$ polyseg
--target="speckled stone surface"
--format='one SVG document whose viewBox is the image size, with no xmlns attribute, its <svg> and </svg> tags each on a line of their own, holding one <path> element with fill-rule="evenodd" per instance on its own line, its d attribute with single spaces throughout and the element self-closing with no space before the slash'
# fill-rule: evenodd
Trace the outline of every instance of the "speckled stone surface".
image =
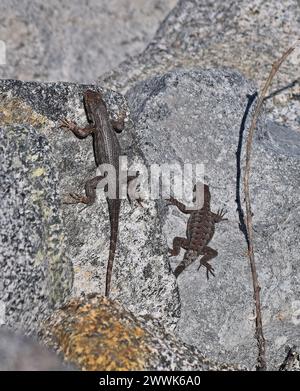
<svg viewBox="0 0 300 391">
<path fill-rule="evenodd" d="M 51 0 L 46 2 L 42 0 L 0 0 L 0 39 L 6 44 L 6 66 L 0 66 L 0 78 L 13 78 L 24 80 L 58 81 L 60 80 L 85 83 L 94 82 L 97 76 L 117 65 L 122 61 L 144 49 L 157 29 L 160 23 L 176 3 L 176 0 L 128 0 L 124 1 L 116 0 L 90 0 L 86 1 L 78 0 Z"/>
<path fill-rule="evenodd" d="M 248 103 L 248 98 L 255 90 L 254 85 L 237 72 L 217 69 L 213 70 L 176 71 L 139 83 L 127 93 L 128 102 L 135 125 L 135 140 L 149 166 L 152 163 L 183 163 L 204 164 L 204 180 L 210 185 L 213 212 L 223 207 L 228 210 L 228 220 L 216 225 L 216 232 L 209 245 L 220 253 L 211 263 L 215 270 L 216 277 L 208 280 L 202 267 L 197 271 L 199 263 L 195 262 L 178 277 L 181 301 L 181 317 L 176 330 L 178 336 L 188 343 L 196 346 L 206 355 L 220 361 L 238 362 L 254 368 L 257 353 L 254 333 L 252 283 L 245 238 L 239 227 L 239 218 L 236 199 L 240 199 L 243 208 L 243 190 L 244 144 L 242 150 L 240 165 L 237 160 L 237 153 L 241 139 L 242 120 Z M 299 255 L 300 219 L 299 197 L 300 175 L 300 133 L 269 120 L 264 112 L 260 118 L 253 147 L 252 168 L 250 184 L 255 241 L 255 254 L 261 290 L 263 321 L 267 346 L 267 357 L 269 369 L 278 369 L 285 356 L 285 347 L 300 343 L 299 323 L 300 305 L 299 297 L 300 275 Z M 163 201 L 160 214 L 169 248 L 175 236 L 185 237 L 187 217 L 174 207 L 167 207 Z M 183 257 L 184 249 L 179 256 L 170 259 L 173 270 Z M 241 173 L 240 195 L 236 192 L 239 169 Z M 248 130 L 252 109 L 250 111 L 245 125 Z"/>
<path fill-rule="evenodd" d="M 254 339 L 252 293 L 249 267 L 245 255 L 246 247 L 244 238 L 238 227 L 239 223 L 235 205 L 236 151 L 241 123 L 248 97 L 256 89 L 238 73 L 218 70 L 204 71 L 182 71 L 155 78 L 138 85 L 127 93 L 129 108 L 119 95 L 108 91 L 104 94 L 112 114 L 131 110 L 131 118 L 120 140 L 130 159 L 134 158 L 147 164 L 175 160 L 205 163 L 206 180 L 211 186 L 213 209 L 224 206 L 229 210 L 229 222 L 218 226 L 212 245 L 220 254 L 214 262 L 217 278 L 207 282 L 204 273 L 194 272 L 197 265 L 193 265 L 178 280 L 181 298 L 179 302 L 177 284 L 170 270 L 167 245 L 174 236 L 184 234 L 186 221 L 183 216 L 170 208 L 169 213 L 163 203 L 146 202 L 143 209 L 124 201 L 118 250 L 114 271 L 112 295 L 135 314 L 151 314 L 169 328 L 174 328 L 182 312 L 177 328 L 178 336 L 217 361 L 242 363 L 250 367 L 255 365 L 256 348 Z M 253 205 L 256 240 L 256 254 L 262 289 L 263 310 L 268 350 L 268 362 L 271 368 L 277 368 L 283 359 L 286 346 L 298 343 L 299 281 L 297 239 L 299 235 L 297 190 L 299 185 L 299 135 L 290 129 L 269 121 L 263 115 L 257 135 L 253 163 Z M 58 174 L 57 190 L 54 206 L 70 191 L 81 191 L 85 179 L 94 173 L 94 162 L 90 140 L 78 140 L 71 134 L 57 128 L 59 118 L 67 116 L 85 124 L 85 117 L 82 105 L 82 90 L 88 87 L 61 83 L 25 83 L 13 81 L 1 81 L 1 120 L 4 128 L 27 134 L 30 142 L 40 140 L 44 154 L 51 149 L 54 170 L 49 170 L 49 179 Z M 109 234 L 109 229 L 106 202 L 100 198 L 96 205 L 79 214 L 80 207 L 62 206 L 64 221 L 62 228 L 66 239 L 54 248 L 61 252 L 66 244 L 68 257 L 74 265 L 73 295 L 91 292 L 103 292 Z M 18 310 L 14 309 L 6 319 L 9 325 L 26 327 L 30 331 L 36 328 L 36 308 L 40 308 L 38 315 L 45 316 L 51 307 L 30 291 L 27 302 L 17 300 Z M 48 232 L 49 228 L 47 219 L 37 224 Z M 51 295 L 57 286 L 52 281 L 46 293 Z M 31 274 L 24 287 L 32 289 L 31 280 L 36 283 Z M 14 306 L 13 296 L 6 296 L 6 300 Z M 41 273 L 41 282 L 50 275 Z M 179 261 L 174 258 L 171 262 L 173 267 Z M 63 281 L 69 285 L 70 275 Z M 49 197 L 54 195 L 52 185 Z M 29 256 L 29 272 L 32 260 Z"/>
<path fill-rule="evenodd" d="M 83 293 L 99 292 L 104 293 L 105 279 L 108 255 L 110 231 L 107 203 L 100 188 L 96 204 L 80 212 L 82 205 L 63 205 L 62 201 L 67 201 L 69 192 L 84 192 L 84 181 L 96 174 L 91 136 L 84 140 L 77 139 L 72 133 L 58 127 L 60 119 L 66 117 L 84 125 L 86 121 L 81 94 L 88 86 L 64 83 L 25 83 L 14 81 L 1 81 L 0 86 L 2 93 L 0 109 L 2 120 L 6 125 L 12 122 L 35 124 L 47 141 L 52 152 L 56 167 L 48 174 L 57 176 L 56 208 L 62 213 L 62 221 L 58 221 L 58 229 L 63 231 L 67 255 L 74 267 L 74 282 L 71 294 L 78 296 Z M 165 250 L 166 242 L 161 233 L 162 226 L 154 200 L 145 202 L 143 208 L 136 203 L 129 205 L 128 200 L 122 200 L 119 237 L 113 272 L 111 295 L 137 314 L 149 314 L 161 320 L 166 327 L 174 328 L 179 318 L 180 308 L 178 289 Z M 127 117 L 126 128 L 119 137 L 121 145 L 128 158 L 128 165 L 142 163 L 143 159 L 136 147 L 129 130 L 133 125 Z M 112 91 L 105 91 L 104 96 L 112 117 L 125 113 L 128 118 L 128 108 L 123 97 Z M 56 251 L 61 251 L 61 242 L 56 245 Z M 53 193 L 53 189 L 49 195 L 41 194 L 41 196 L 50 197 Z M 39 221 L 42 230 L 44 221 Z M 26 193 L 25 199 L 31 195 Z M 44 126 L 39 126 L 40 121 Z"/>
<path fill-rule="evenodd" d="M 246 242 L 240 230 L 236 204 L 238 164 L 236 154 L 241 137 L 242 120 L 250 95 L 264 82 L 274 61 L 299 37 L 299 0 L 289 0 L 285 2 L 252 0 L 227 3 L 220 0 L 181 0 L 161 25 L 155 37 L 145 51 L 124 62 L 117 68 L 99 78 L 112 117 L 126 111 L 126 129 L 120 136 L 121 143 L 131 162 L 147 164 L 180 161 L 205 163 L 205 179 L 211 187 L 213 211 L 224 205 L 228 210 L 229 221 L 218 225 L 211 245 L 220 252 L 213 262 L 217 277 L 206 282 L 204 271 L 196 272 L 197 265 L 192 265 L 176 282 L 170 268 L 175 266 L 180 258 L 168 260 L 167 246 L 175 235 L 185 235 L 186 219 L 173 208 L 167 209 L 164 202 L 146 201 L 143 209 L 123 201 L 119 241 L 114 269 L 112 295 L 135 314 L 151 314 L 171 330 L 177 323 L 176 335 L 217 361 L 238 362 L 254 368 L 257 351 L 255 346 L 251 276 L 246 256 Z M 11 172 L 6 161 L 2 162 L 7 174 L 13 179 L 11 188 L 17 195 L 2 197 L 10 208 L 3 215 L 2 238 L 7 241 L 7 233 L 19 228 L 20 218 L 11 204 L 33 208 L 35 221 L 28 227 L 22 224 L 21 237 L 9 236 L 13 245 L 2 250 L 6 257 L 13 248 L 26 255 L 24 272 L 24 256 L 20 263 L 13 254 L 11 263 L 2 262 L 5 272 L 4 282 L 0 287 L 5 293 L 5 303 L 0 301 L 0 322 L 34 331 L 42 318 L 52 309 L 53 299 L 58 306 L 70 290 L 72 278 L 70 259 L 74 266 L 74 281 L 72 293 L 75 297 L 88 292 L 103 292 L 109 240 L 107 205 L 100 192 L 97 203 L 79 214 L 80 206 L 64 206 L 59 203 L 69 191 L 82 192 L 84 181 L 96 173 L 90 138 L 82 141 L 57 127 L 59 119 L 66 116 L 83 124 L 86 120 L 82 104 L 82 92 L 87 86 L 62 83 L 27 83 L 12 81 L 1 81 L 0 121 L 4 137 L 1 147 L 13 159 L 10 143 L 25 157 L 26 165 Z M 300 154 L 299 125 L 300 94 L 298 77 L 299 51 L 299 46 L 283 65 L 270 90 L 281 92 L 266 99 L 255 140 L 251 184 L 254 211 L 255 252 L 262 291 L 263 320 L 267 344 L 268 369 L 278 369 L 284 358 L 287 346 L 299 344 L 299 233 L 299 158 Z M 59 56 L 36 39 L 41 36 L 48 44 L 50 20 L 45 26 L 12 19 L 6 16 L 2 21 L 12 30 L 12 43 L 29 34 L 37 45 L 32 45 L 34 67 L 42 70 L 41 75 L 33 72 L 20 44 L 18 55 L 22 71 L 17 76 L 49 79 L 63 71 L 63 77 L 68 78 L 70 68 L 77 77 L 85 77 L 87 65 L 92 64 L 89 72 L 96 73 L 100 65 L 92 59 L 99 56 L 92 46 L 92 56 L 81 57 L 79 47 L 89 37 L 86 29 L 78 42 L 71 41 L 69 55 L 75 53 L 69 66 L 63 50 Z M 59 260 L 50 274 L 51 262 L 42 271 L 35 263 L 42 254 Z M 31 147 L 40 143 L 37 161 L 29 159 L 31 152 L 22 150 L 24 136 Z M 28 9 L 31 14 L 53 10 L 36 0 Z M 46 240 L 53 234 L 52 215 L 57 216 L 53 247 Z M 50 170 L 44 171 L 34 165 L 49 160 Z M 129 108 L 123 97 L 108 88 L 127 93 Z M 78 15 L 75 10 L 70 22 L 71 31 Z M 10 293 L 18 285 L 16 300 Z M 44 199 L 50 215 L 43 212 Z M 29 297 L 20 294 L 24 286 Z M 32 218 L 31 212 L 26 214 L 24 221 Z M 64 269 L 58 280 L 56 270 Z M 29 233 L 31 240 L 27 248 L 28 239 L 24 233 Z M 237 70 L 253 81 L 249 83 Z M 41 188 L 38 198 L 31 197 Z M 17 272 L 11 279 L 10 269 Z M 12 135 L 20 135 L 20 140 L 15 140 Z M 6 76 L 11 75 L 8 65 Z"/>
<path fill-rule="evenodd" d="M 111 370 L 116 371 L 129 370 L 235 370 L 242 369 L 242 367 L 213 362 L 204 357 L 197 348 L 182 343 L 172 335 L 167 333 L 158 323 L 148 318 L 137 317 L 123 308 L 120 304 L 101 296 L 90 295 L 83 298 L 75 298 L 70 301 L 61 309 L 53 313 L 51 317 L 45 322 L 39 335 L 42 341 L 51 348 L 63 354 L 66 361 L 75 365 L 83 370 Z"/>
<path fill-rule="evenodd" d="M 144 52 L 125 61 L 119 66 L 99 78 L 101 85 L 121 91 L 127 91 L 134 83 L 176 68 L 190 69 L 196 67 L 206 68 L 217 67 L 236 69 L 243 73 L 246 77 L 255 81 L 257 88 L 261 88 L 269 73 L 273 62 L 278 59 L 289 46 L 297 44 L 297 48 L 282 66 L 272 85 L 272 91 L 283 88 L 291 84 L 293 85 L 266 102 L 266 109 L 270 118 L 284 125 L 290 126 L 298 130 L 300 122 L 300 101 L 299 97 L 300 89 L 298 70 L 300 55 L 300 47 L 298 38 L 300 34 L 299 5 L 299 0 L 290 0 L 282 2 L 275 0 L 262 1 L 258 0 L 243 0 L 231 2 L 225 2 L 221 0 L 181 0 L 164 21 L 153 39 Z"/>
<path fill-rule="evenodd" d="M 0 128 L 0 163 L 1 203 L 0 218 L 1 222 L 0 235 L 1 248 L 0 259 L 1 276 L 0 277 L 1 305 L 3 309 L 1 323 L 16 329 L 20 328 L 29 333 L 34 332 L 42 318 L 47 316 L 51 310 L 63 302 L 64 298 L 70 293 L 72 282 L 72 266 L 70 260 L 65 252 L 57 186 L 57 168 L 54 161 L 50 146 L 46 138 L 37 132 L 34 127 L 23 125 L 7 125 Z"/>
</svg>

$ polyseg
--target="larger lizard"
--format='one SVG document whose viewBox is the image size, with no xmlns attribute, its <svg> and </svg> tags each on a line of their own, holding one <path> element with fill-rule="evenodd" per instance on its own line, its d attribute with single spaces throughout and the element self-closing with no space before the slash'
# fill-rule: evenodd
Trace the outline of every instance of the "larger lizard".
<svg viewBox="0 0 300 391">
<path fill-rule="evenodd" d="M 208 262 L 219 254 L 217 251 L 209 247 L 208 244 L 214 235 L 215 229 L 215 224 L 226 219 L 223 218 L 226 212 L 222 209 L 215 213 L 210 210 L 210 201 L 211 197 L 208 185 L 204 184 L 203 187 L 203 192 L 201 192 L 202 184 L 199 183 L 194 186 L 194 201 L 201 198 L 202 200 L 201 207 L 197 209 L 192 209 L 188 208 L 182 203 L 172 197 L 169 199 L 169 204 L 174 205 L 182 212 L 190 215 L 188 220 L 186 234 L 188 238 L 175 237 L 173 241 L 173 248 L 169 250 L 170 256 L 177 256 L 180 252 L 180 248 L 186 249 L 186 251 L 183 259 L 174 271 L 176 278 L 178 277 L 180 273 L 190 265 L 201 255 L 200 264 L 198 269 L 203 265 L 207 271 L 207 280 L 210 272 L 214 277 L 214 269 Z"/>
<path fill-rule="evenodd" d="M 116 130 L 121 131 L 124 124 L 120 121 L 112 122 L 109 118 L 106 105 L 100 93 L 88 89 L 84 94 L 84 104 L 89 125 L 83 128 L 78 127 L 76 123 L 67 120 L 63 120 L 61 126 L 70 129 L 78 138 L 83 138 L 92 133 L 93 139 L 93 146 L 96 165 L 107 164 L 114 166 L 116 175 L 115 180 L 115 197 L 111 198 L 107 196 L 111 230 L 108 262 L 107 267 L 106 278 L 105 295 L 109 297 L 114 257 L 115 255 L 118 231 L 120 209 L 119 186 L 119 177 L 120 173 L 119 158 L 121 151 L 120 145 L 116 135 Z M 105 172 L 103 175 L 99 175 L 89 180 L 85 184 L 85 196 L 72 193 L 70 194 L 74 200 L 72 203 L 83 203 L 87 205 L 92 205 L 96 199 L 96 189 L 98 182 L 105 178 Z M 133 177 L 128 177 L 128 183 Z"/>
</svg>

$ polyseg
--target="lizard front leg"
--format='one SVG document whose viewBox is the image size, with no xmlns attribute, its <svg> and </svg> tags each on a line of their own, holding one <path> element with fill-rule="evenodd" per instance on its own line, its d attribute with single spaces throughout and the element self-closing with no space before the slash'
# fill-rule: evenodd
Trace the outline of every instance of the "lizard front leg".
<svg viewBox="0 0 300 391">
<path fill-rule="evenodd" d="M 75 122 L 70 121 L 66 119 L 63 119 L 59 127 L 61 128 L 65 128 L 72 131 L 76 136 L 80 138 L 84 138 L 95 131 L 95 130 L 94 126 L 90 124 L 83 128 L 78 126 Z"/>
<path fill-rule="evenodd" d="M 206 269 L 207 279 L 209 279 L 209 274 L 211 274 L 214 276 L 215 276 L 214 272 L 214 268 L 207 262 L 216 257 L 217 257 L 218 253 L 217 251 L 207 246 L 205 246 L 201 251 L 199 254 L 204 256 L 200 259 L 200 264 L 198 268 L 198 271 L 202 265 L 207 268 Z"/>
<path fill-rule="evenodd" d="M 167 205 L 173 205 L 177 207 L 181 212 L 185 214 L 189 214 L 193 212 L 193 210 L 189 209 L 182 203 L 171 196 L 168 200 L 169 201 Z"/>
</svg>

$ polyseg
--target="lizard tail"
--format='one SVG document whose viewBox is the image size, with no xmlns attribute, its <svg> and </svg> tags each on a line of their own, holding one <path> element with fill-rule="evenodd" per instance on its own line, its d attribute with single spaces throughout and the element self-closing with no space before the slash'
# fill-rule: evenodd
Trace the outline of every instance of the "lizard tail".
<svg viewBox="0 0 300 391">
<path fill-rule="evenodd" d="M 118 231 L 119 209 L 119 205 L 117 205 L 113 208 L 109 208 L 110 210 L 110 214 L 111 234 L 110 239 L 109 256 L 108 260 L 106 276 L 105 295 L 106 296 L 108 297 L 110 293 L 110 289 L 112 274 L 114 260 L 117 242 L 118 235 Z"/>
<path fill-rule="evenodd" d="M 188 250 L 185 254 L 183 259 L 180 263 L 176 268 L 174 272 L 176 278 L 190 265 L 196 260 L 198 256 L 196 251 L 192 250 Z"/>
<path fill-rule="evenodd" d="M 109 251 L 109 255 L 107 267 L 106 277 L 105 296 L 109 297 L 111 281 L 113 265 L 115 255 L 117 238 L 117 230 L 116 232 L 115 230 L 111 232 L 110 246 Z"/>
</svg>

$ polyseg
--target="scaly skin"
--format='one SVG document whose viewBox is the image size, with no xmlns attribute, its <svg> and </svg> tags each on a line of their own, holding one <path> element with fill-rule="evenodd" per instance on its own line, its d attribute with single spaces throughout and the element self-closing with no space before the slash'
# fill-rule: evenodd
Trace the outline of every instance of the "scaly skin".
<svg viewBox="0 0 300 391">
<path fill-rule="evenodd" d="M 201 198 L 201 190 L 202 186 L 199 182 L 194 188 L 194 195 L 197 191 L 197 199 L 202 199 L 203 201 L 201 208 L 192 210 L 187 208 L 184 204 L 171 197 L 169 201 L 169 205 L 174 205 L 182 212 L 190 215 L 187 224 L 187 238 L 175 237 L 173 241 L 173 248 L 169 250 L 170 256 L 177 256 L 180 252 L 180 247 L 186 250 L 184 257 L 180 264 L 176 268 L 174 272 L 176 277 L 191 264 L 201 255 L 200 264 L 198 269 L 203 265 L 207 271 L 207 280 L 209 277 L 209 273 L 214 276 L 214 269 L 208 262 L 219 254 L 217 251 L 207 246 L 214 234 L 215 230 L 215 224 L 221 221 L 228 220 L 223 218 L 226 212 L 221 209 L 215 214 L 210 209 L 210 193 L 208 185 L 203 185 L 203 195 Z"/>
</svg>

